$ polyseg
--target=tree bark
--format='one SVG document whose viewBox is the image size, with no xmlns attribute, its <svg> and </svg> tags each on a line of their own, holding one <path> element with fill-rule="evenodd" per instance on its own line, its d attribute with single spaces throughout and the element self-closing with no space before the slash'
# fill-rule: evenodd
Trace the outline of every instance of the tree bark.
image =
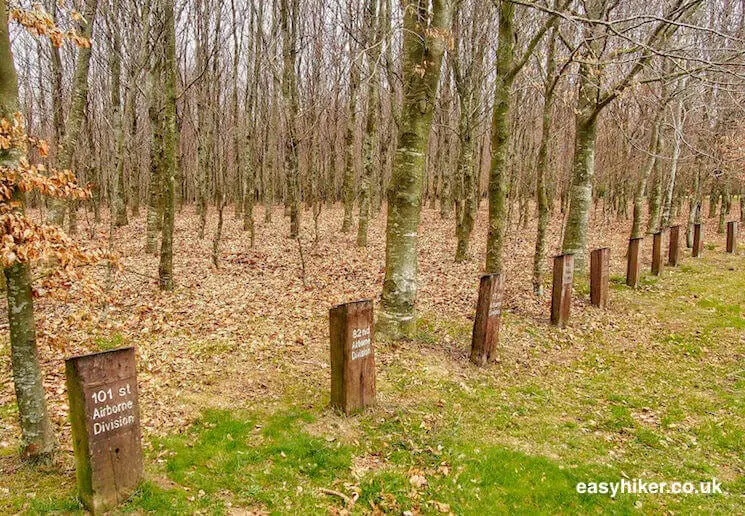
<svg viewBox="0 0 745 516">
<path fill-rule="evenodd" d="M 403 83 L 404 87 L 397 149 L 393 172 L 388 193 L 388 214 L 386 232 L 386 268 L 378 326 L 380 332 L 392 338 L 412 337 L 415 327 L 415 308 L 417 293 L 417 237 L 420 218 L 422 179 L 436 93 L 451 17 L 450 2 L 446 0 L 433 0 L 431 12 L 418 0 L 406 0 L 403 4 Z"/>
<path fill-rule="evenodd" d="M 658 110 L 657 114 L 653 122 L 648 149 L 648 153 L 647 160 L 638 180 L 634 200 L 632 220 L 632 226 L 630 238 L 639 238 L 643 236 L 642 227 L 643 209 L 644 203 L 647 193 L 647 185 L 651 174 L 657 160 L 657 156 L 660 146 L 660 127 L 662 115 L 662 110 Z"/>
<path fill-rule="evenodd" d="M 45 398 L 36 342 L 35 323 L 29 264 L 17 262 L 11 266 L 4 269 L 4 273 L 10 331 L 11 361 L 22 438 L 21 443 L 21 456 L 33 462 L 48 462 L 54 450 L 55 444 Z M 10 43 L 6 0 L 0 0 L 0 119 L 12 120 L 13 114 L 18 111 L 18 82 Z M 19 165 L 20 154 L 17 149 L 0 150 L 0 167 L 15 168 Z M 11 199 L 18 203 L 17 210 L 24 211 L 25 196 L 21 190 L 15 188 Z"/>
<path fill-rule="evenodd" d="M 280 25 L 283 42 L 283 60 L 282 95 L 286 117 L 285 138 L 285 160 L 284 164 L 287 182 L 287 196 L 290 213 L 290 238 L 295 239 L 300 235 L 299 184 L 298 155 L 297 122 L 299 105 L 295 67 L 296 63 L 299 0 L 280 0 Z"/>
<path fill-rule="evenodd" d="M 84 112 L 87 100 L 88 90 L 88 75 L 92 51 L 92 47 L 80 47 L 78 51 L 72 85 L 72 99 L 62 144 L 57 161 L 58 168 L 62 170 L 70 169 L 84 118 Z M 62 199 L 54 198 L 49 201 L 49 209 L 47 213 L 47 223 L 62 226 L 65 218 L 66 204 Z M 87 22 L 81 32 L 81 36 L 90 40 L 97 10 L 97 0 L 86 0 L 84 16 Z"/>
<path fill-rule="evenodd" d="M 514 43 L 515 39 L 514 19 L 515 7 L 511 2 L 504 0 L 500 2 L 497 56 L 497 71 L 491 132 L 491 149 L 492 153 L 490 169 L 488 195 L 488 221 L 486 273 L 502 273 L 502 257 L 507 225 L 507 187 L 508 173 L 507 168 L 510 133 L 510 110 L 512 85 L 515 75 L 514 65 L 515 57 Z"/>
<path fill-rule="evenodd" d="M 539 296 L 543 296 L 543 263 L 545 258 L 546 232 L 549 220 L 549 206 L 546 183 L 546 176 L 548 169 L 548 146 L 551 134 L 553 101 L 557 78 L 555 58 L 556 29 L 552 27 L 548 47 L 546 62 L 546 83 L 544 89 L 544 100 L 542 112 L 542 130 L 536 166 L 536 196 L 538 216 L 532 278 L 533 292 Z"/>
<path fill-rule="evenodd" d="M 163 59 L 164 71 L 163 82 L 165 93 L 164 116 L 163 155 L 163 173 L 164 195 L 163 223 L 159 269 L 159 283 L 161 290 L 171 291 L 174 287 L 173 266 L 173 244 L 175 189 L 177 169 L 178 133 L 176 115 L 177 115 L 175 24 L 173 0 L 159 0 L 163 3 L 164 37 L 164 48 Z"/>
<path fill-rule="evenodd" d="M 363 145 L 364 159 L 364 168 L 359 187 L 359 216 L 357 238 L 356 243 L 358 247 L 366 247 L 370 210 L 371 188 L 374 176 L 375 160 L 378 141 L 377 120 L 379 109 L 379 81 L 377 71 L 377 62 L 380 54 L 377 42 L 381 31 L 377 30 L 379 24 L 376 11 L 376 0 L 368 0 L 365 10 L 365 44 L 372 42 L 373 46 L 367 53 L 367 79 L 368 83 L 367 98 L 367 107 Z"/>
</svg>

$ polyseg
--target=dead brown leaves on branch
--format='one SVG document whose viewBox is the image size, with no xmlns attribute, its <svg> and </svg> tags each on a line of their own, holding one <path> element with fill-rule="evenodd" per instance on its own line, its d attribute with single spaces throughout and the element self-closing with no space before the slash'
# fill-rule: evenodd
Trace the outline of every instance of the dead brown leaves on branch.
<svg viewBox="0 0 745 516">
<path fill-rule="evenodd" d="M 42 157 L 47 155 L 47 145 L 44 141 L 28 136 L 25 131 L 22 114 L 15 113 L 12 121 L 0 119 L 0 152 L 15 153 L 20 156 L 15 165 L 0 167 L 0 266 L 6 268 L 18 263 L 48 264 L 54 270 L 44 277 L 48 285 L 53 279 L 63 283 L 82 279 L 76 267 L 94 265 L 104 260 L 117 261 L 115 256 L 100 249 L 82 247 L 74 241 L 59 227 L 38 223 L 26 216 L 22 208 L 22 197 L 17 195 L 19 191 L 24 193 L 35 191 L 45 196 L 74 200 L 84 200 L 90 197 L 90 191 L 78 185 L 75 175 L 69 170 L 58 171 L 54 169 L 45 175 L 46 169 L 43 165 L 31 165 L 26 157 L 29 145 L 36 148 Z"/>
<path fill-rule="evenodd" d="M 11 8 L 9 15 L 11 20 L 23 26 L 31 35 L 48 37 L 55 47 L 61 47 L 66 39 L 75 45 L 82 48 L 89 48 L 91 44 L 90 40 L 78 34 L 74 28 L 66 29 L 60 28 L 55 22 L 53 18 L 44 8 L 41 4 L 35 3 L 29 10 L 18 6 Z M 70 10 L 70 15 L 71 19 L 79 23 L 87 23 L 83 16 L 75 10 Z"/>
</svg>

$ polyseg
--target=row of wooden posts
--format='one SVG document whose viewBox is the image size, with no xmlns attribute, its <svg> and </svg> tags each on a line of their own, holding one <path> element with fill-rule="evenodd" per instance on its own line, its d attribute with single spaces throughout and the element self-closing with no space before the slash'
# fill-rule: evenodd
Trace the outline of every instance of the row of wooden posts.
<svg viewBox="0 0 745 516">
<path fill-rule="evenodd" d="M 66 360 L 66 376 L 79 498 L 93 514 L 108 511 L 127 499 L 141 482 L 143 471 L 139 402 L 134 348 L 129 347 L 104 352 L 72 357 Z M 373 300 L 361 300 L 332 307 L 329 311 L 331 379 L 331 406 L 347 415 L 376 403 L 375 364 L 373 341 Z M 500 274 L 489 274 L 481 277 L 472 336 L 471 361 L 478 365 L 486 365 L 495 354 L 500 327 L 505 278 Z M 574 257 L 568 253 L 554 257 L 551 323 L 563 327 L 569 318 L 574 270 Z M 608 299 L 610 249 L 602 248 L 591 251 L 590 300 L 594 306 L 605 307 Z M 629 241 L 626 284 L 634 288 L 639 282 L 639 257 L 641 238 L 633 238 Z M 671 226 L 669 230 L 668 264 L 674 266 L 678 264 L 680 256 L 680 226 Z M 652 273 L 658 275 L 662 272 L 662 232 L 653 234 Z M 727 228 L 727 253 L 736 253 L 737 222 L 729 222 Z M 701 257 L 703 243 L 701 224 L 695 224 L 692 257 Z"/>
</svg>

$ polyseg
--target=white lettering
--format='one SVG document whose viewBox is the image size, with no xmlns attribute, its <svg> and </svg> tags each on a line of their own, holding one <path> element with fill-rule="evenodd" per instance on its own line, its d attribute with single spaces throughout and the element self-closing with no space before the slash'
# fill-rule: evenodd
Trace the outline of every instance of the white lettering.
<svg viewBox="0 0 745 516">
<path fill-rule="evenodd" d="M 98 422 L 94 423 L 94 435 L 102 434 L 112 430 L 128 426 L 133 424 L 135 420 L 134 414 L 129 416 L 122 416 L 116 419 L 110 421 L 104 422 Z"/>
</svg>

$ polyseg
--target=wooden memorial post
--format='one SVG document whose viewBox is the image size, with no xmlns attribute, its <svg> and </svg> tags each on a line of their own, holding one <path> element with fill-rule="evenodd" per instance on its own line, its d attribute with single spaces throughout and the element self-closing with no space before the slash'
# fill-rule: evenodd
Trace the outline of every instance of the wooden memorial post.
<svg viewBox="0 0 745 516">
<path fill-rule="evenodd" d="M 738 225 L 737 221 L 729 221 L 727 224 L 727 233 L 726 248 L 726 252 L 730 254 L 737 254 L 737 239 Z"/>
<path fill-rule="evenodd" d="M 564 254 L 554 257 L 552 293 L 551 314 L 551 323 L 561 327 L 565 326 L 569 318 L 570 313 L 574 266 L 574 256 L 571 254 Z"/>
<path fill-rule="evenodd" d="M 601 248 L 592 251 L 591 255 L 590 278 L 590 297 L 592 305 L 603 308 L 607 305 L 609 285 L 609 266 L 610 248 Z"/>
<path fill-rule="evenodd" d="M 375 368 L 373 342 L 373 300 L 360 300 L 332 307 L 329 312 L 330 332 L 331 386 L 331 406 L 348 415 L 375 403 Z"/>
<path fill-rule="evenodd" d="M 496 349 L 499 334 L 504 286 L 503 276 L 499 274 L 490 274 L 481 276 L 478 299 L 472 337 L 471 361 L 477 365 L 483 366 L 492 360 Z"/>
<path fill-rule="evenodd" d="M 630 238 L 629 243 L 627 257 L 626 285 L 630 287 L 634 288 L 638 285 L 639 277 L 639 262 L 640 246 L 643 239 L 641 237 L 637 238 Z"/>
<path fill-rule="evenodd" d="M 124 501 L 134 492 L 142 479 L 143 465 L 138 394 L 134 347 L 129 347 L 104 352 L 72 357 L 65 361 L 67 386 L 79 498 L 92 513 L 108 511 Z"/>
<path fill-rule="evenodd" d="M 694 231 L 692 257 L 700 257 L 702 253 L 703 248 L 702 233 L 702 225 L 699 223 L 695 223 L 693 227 Z"/>
<path fill-rule="evenodd" d="M 669 232 L 668 260 L 668 265 L 673 266 L 677 266 L 679 261 L 680 249 L 679 239 L 680 235 L 680 225 L 675 225 L 670 227 Z"/>
<path fill-rule="evenodd" d="M 659 231 L 653 234 L 652 260 L 651 269 L 651 273 L 657 276 L 661 275 L 663 266 L 662 259 L 662 248 L 663 232 Z"/>
</svg>

